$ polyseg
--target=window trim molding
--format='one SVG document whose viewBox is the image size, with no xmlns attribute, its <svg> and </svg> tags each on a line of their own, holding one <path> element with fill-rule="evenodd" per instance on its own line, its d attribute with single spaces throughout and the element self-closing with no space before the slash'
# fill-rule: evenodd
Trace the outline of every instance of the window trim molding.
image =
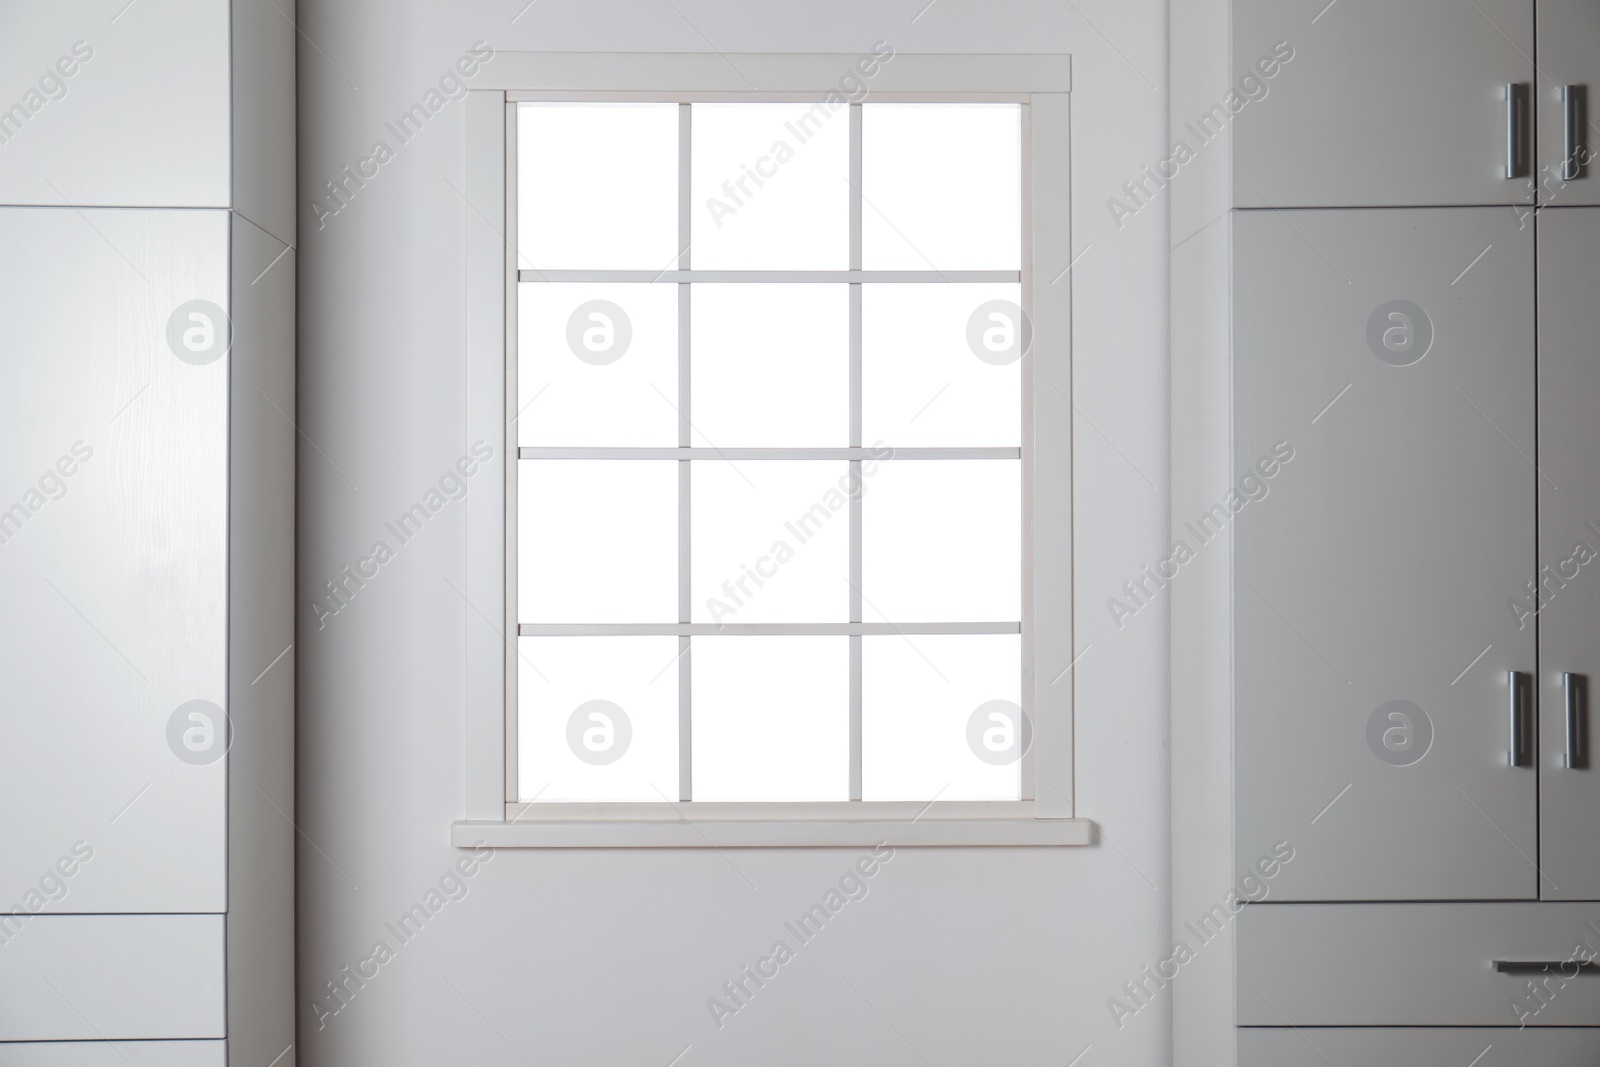
<svg viewBox="0 0 1600 1067">
<path fill-rule="evenodd" d="M 1034 347 L 1024 368 L 1024 476 L 1023 563 L 1024 703 L 1034 723 L 1034 746 L 1023 765 L 1022 800 L 963 802 L 716 803 L 710 802 L 523 804 L 516 798 L 516 636 L 513 597 L 517 457 L 514 428 L 518 266 L 514 243 L 517 103 L 526 100 L 581 99 L 822 99 L 860 57 L 854 54 L 498 53 L 479 84 L 466 98 L 465 210 L 467 233 L 467 441 L 499 442 L 493 461 L 505 491 L 467 497 L 465 622 L 465 818 L 452 827 L 452 842 L 461 848 L 482 841 L 501 847 L 721 847 L 900 845 L 1089 845 L 1095 836 L 1091 822 L 1076 816 L 1073 798 L 1072 410 L 1071 405 L 1070 56 L 896 54 L 873 79 L 869 101 L 1002 99 L 1023 104 L 1023 307 L 1034 326 Z"/>
</svg>

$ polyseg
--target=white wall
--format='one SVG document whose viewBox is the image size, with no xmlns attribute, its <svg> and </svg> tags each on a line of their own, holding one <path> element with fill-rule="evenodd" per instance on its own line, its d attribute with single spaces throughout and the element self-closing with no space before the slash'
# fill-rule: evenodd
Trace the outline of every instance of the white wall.
<svg viewBox="0 0 1600 1067">
<path fill-rule="evenodd" d="M 1091 1044 L 1082 1065 L 1168 1063 L 1170 989 L 1118 1029 L 1106 1001 L 1169 951 L 1165 601 L 1114 627 L 1105 600 L 1166 551 L 1167 519 L 1166 212 L 1161 198 L 1116 228 L 1105 200 L 1166 153 L 1166 8 L 1159 0 L 1073 3 L 979 0 L 783 4 L 745 0 L 512 0 L 424 5 L 362 0 L 300 0 L 300 37 L 299 690 L 299 1063 L 313 1067 L 455 1063 L 667 1064 L 686 1048 L 681 1064 L 1066 1064 Z M 1106 831 L 1098 847 L 1054 850 L 902 850 L 831 925 L 719 1032 L 705 1005 L 837 879 L 856 854 L 840 851 L 501 852 L 336 1015 L 319 1020 L 310 1003 L 325 981 L 396 936 L 384 927 L 425 896 L 461 854 L 447 845 L 448 824 L 462 812 L 463 654 L 463 512 L 445 512 L 319 631 L 311 598 L 464 453 L 465 392 L 463 107 L 452 103 L 320 229 L 309 197 L 372 144 L 478 38 L 499 50 L 862 51 L 885 39 L 898 51 L 1070 52 L 1074 59 L 1075 354 L 1078 648 L 1078 806 Z"/>
</svg>

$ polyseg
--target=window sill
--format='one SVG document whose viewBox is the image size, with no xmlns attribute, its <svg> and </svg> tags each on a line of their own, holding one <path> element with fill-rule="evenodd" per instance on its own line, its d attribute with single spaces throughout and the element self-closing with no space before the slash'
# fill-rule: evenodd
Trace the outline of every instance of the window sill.
<svg viewBox="0 0 1600 1067">
<path fill-rule="evenodd" d="M 839 805 L 700 804 L 691 816 L 678 804 L 569 804 L 509 805 L 506 821 L 456 821 L 451 828 L 452 845 L 463 848 L 481 844 L 496 848 L 665 848 L 870 847 L 880 843 L 898 847 L 1072 847 L 1095 843 L 1094 823 L 1084 818 L 1036 818 L 1031 802 L 996 803 L 938 804 L 945 811 L 931 811 L 923 804 Z"/>
</svg>

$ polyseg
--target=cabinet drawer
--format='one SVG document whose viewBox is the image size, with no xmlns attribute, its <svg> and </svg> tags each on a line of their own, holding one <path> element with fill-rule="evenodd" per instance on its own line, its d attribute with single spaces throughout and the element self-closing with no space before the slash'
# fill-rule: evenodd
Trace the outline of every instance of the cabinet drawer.
<svg viewBox="0 0 1600 1067">
<path fill-rule="evenodd" d="M 1600 1020 L 1600 972 L 1559 975 L 1499 973 L 1494 961 L 1563 961 L 1600 952 L 1600 903 L 1523 903 L 1385 904 L 1272 904 L 1247 906 L 1237 921 L 1238 1023 L 1242 1026 L 1581 1026 Z"/>
<path fill-rule="evenodd" d="M 32 917 L 0 947 L 0 1041 L 81 1041 L 225 1037 L 224 956 L 224 915 L 41 915 Z"/>
<path fill-rule="evenodd" d="M 145 1041 L 87 1042 L 69 1041 L 0 1043 L 0 1067 L 140 1067 L 226 1067 L 226 1041 Z"/>
<path fill-rule="evenodd" d="M 1361 1064 L 1365 1067 L 1500 1067 L 1589 1067 L 1600 1060 L 1600 1028 L 1462 1028 L 1335 1028 L 1329 1029 L 1241 1028 L 1238 1033 L 1238 1067 L 1324 1067 L 1328 1064 Z"/>
</svg>

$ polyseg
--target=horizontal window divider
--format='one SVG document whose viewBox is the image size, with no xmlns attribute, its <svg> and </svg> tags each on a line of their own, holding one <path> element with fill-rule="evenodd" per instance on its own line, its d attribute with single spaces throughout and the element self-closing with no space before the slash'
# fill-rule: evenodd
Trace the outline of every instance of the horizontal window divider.
<svg viewBox="0 0 1600 1067">
<path fill-rule="evenodd" d="M 1021 283 L 1020 270 L 725 270 L 588 270 L 520 269 L 517 280 L 529 283 L 832 283 Z"/>
<path fill-rule="evenodd" d="M 507 803 L 505 821 L 456 821 L 452 826 L 453 846 L 573 848 L 621 846 L 691 848 L 769 847 L 976 846 L 1085 846 L 1095 843 L 1095 827 L 1087 818 L 1037 818 L 1032 801 L 920 802 L 878 802 L 872 801 L 728 803 L 690 801 L 681 803 Z"/>
<path fill-rule="evenodd" d="M 659 447 L 519 447 L 518 458 L 524 460 L 750 460 L 1015 460 L 1020 458 L 1022 449 L 1013 447 L 918 447 L 910 448 L 792 447 L 718 448 L 712 447 L 663 446 Z"/>
<path fill-rule="evenodd" d="M 574 636 L 829 636 L 972 635 L 1016 634 L 1021 632 L 1021 622 L 903 622 L 731 623 L 523 623 L 518 625 L 518 637 Z"/>
</svg>

